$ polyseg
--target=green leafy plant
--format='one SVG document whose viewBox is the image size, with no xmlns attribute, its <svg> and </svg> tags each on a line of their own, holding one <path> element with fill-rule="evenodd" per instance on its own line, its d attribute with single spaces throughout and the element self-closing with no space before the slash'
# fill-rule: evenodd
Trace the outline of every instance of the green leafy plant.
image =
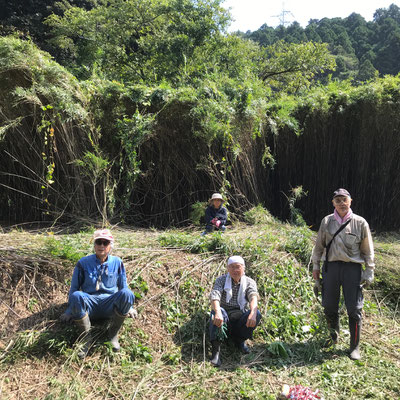
<svg viewBox="0 0 400 400">
<path fill-rule="evenodd" d="M 261 205 L 259 204 L 244 213 L 244 217 L 246 222 L 252 225 L 262 224 L 273 223 L 274 219 L 270 212 Z"/>
<path fill-rule="evenodd" d="M 79 261 L 79 259 L 86 255 L 86 252 L 80 248 L 80 242 L 66 238 L 59 240 L 53 237 L 49 237 L 46 241 L 45 244 L 47 251 L 52 255 L 75 263 Z"/>
<path fill-rule="evenodd" d="M 205 211 L 207 204 L 206 202 L 197 202 L 191 205 L 191 211 L 189 217 L 193 224 L 196 225 L 200 225 L 201 223 L 201 219 L 204 218 L 205 212 Z"/>
<path fill-rule="evenodd" d="M 134 292 L 135 298 L 139 300 L 140 299 L 148 293 L 149 287 L 148 283 L 140 274 L 130 281 L 129 286 Z"/>
</svg>

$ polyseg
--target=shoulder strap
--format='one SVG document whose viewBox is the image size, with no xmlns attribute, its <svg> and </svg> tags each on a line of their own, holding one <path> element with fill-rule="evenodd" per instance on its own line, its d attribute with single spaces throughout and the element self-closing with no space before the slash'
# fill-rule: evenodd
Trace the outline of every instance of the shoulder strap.
<svg viewBox="0 0 400 400">
<path fill-rule="evenodd" d="M 350 219 L 340 226 L 340 227 L 335 233 L 330 241 L 326 247 L 326 251 L 325 260 L 328 261 L 328 256 L 331 245 L 336 236 L 349 224 L 351 219 Z"/>
</svg>

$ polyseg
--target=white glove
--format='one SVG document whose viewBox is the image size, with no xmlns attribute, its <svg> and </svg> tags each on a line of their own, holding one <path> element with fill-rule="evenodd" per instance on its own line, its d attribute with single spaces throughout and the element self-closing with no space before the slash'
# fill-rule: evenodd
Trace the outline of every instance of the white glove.
<svg viewBox="0 0 400 400">
<path fill-rule="evenodd" d="M 361 276 L 361 280 L 360 284 L 364 286 L 366 288 L 371 285 L 374 279 L 374 269 L 370 268 L 371 267 L 366 267 L 364 271 L 363 269 Z"/>
<path fill-rule="evenodd" d="M 128 312 L 127 317 L 133 318 L 137 318 L 138 315 L 137 310 L 132 307 L 131 307 L 129 311 Z"/>
<path fill-rule="evenodd" d="M 315 297 L 317 297 L 318 299 L 319 292 L 322 292 L 322 288 L 321 281 L 322 280 L 318 279 L 314 281 L 314 285 L 313 290 Z"/>
</svg>

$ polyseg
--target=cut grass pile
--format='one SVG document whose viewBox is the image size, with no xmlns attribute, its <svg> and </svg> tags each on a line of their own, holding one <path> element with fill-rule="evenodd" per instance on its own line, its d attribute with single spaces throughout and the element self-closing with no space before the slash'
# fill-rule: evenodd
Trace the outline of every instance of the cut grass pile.
<svg viewBox="0 0 400 400">
<path fill-rule="evenodd" d="M 64 309 L 73 268 L 78 258 L 91 252 L 91 230 L 75 234 L 15 231 L 1 234 L 0 257 L 0 399 L 275 399 L 283 383 L 299 384 L 320 390 L 326 399 L 398 399 L 400 375 L 399 237 L 393 234 L 375 238 L 377 258 L 377 283 L 370 289 L 365 291 L 364 326 L 361 342 L 363 360 L 353 363 L 346 354 L 349 338 L 345 309 L 341 314 L 342 329 L 339 343 L 335 349 L 322 349 L 326 328 L 320 305 L 313 297 L 311 277 L 307 266 L 312 246 L 313 233 L 305 227 L 294 227 L 260 215 L 252 215 L 251 224 L 237 223 L 223 235 L 217 233 L 201 237 L 198 229 L 160 231 L 115 228 L 116 247 L 113 253 L 123 258 L 130 285 L 137 297 L 138 318 L 127 320 L 121 334 L 122 352 L 114 355 L 104 341 L 101 326 L 94 327 L 99 340 L 84 362 L 78 360 L 73 344 L 77 334 L 73 326 L 60 323 L 57 319 Z M 260 308 L 263 318 L 251 342 L 252 352 L 245 356 L 239 354 L 229 342 L 222 346 L 223 366 L 218 370 L 208 365 L 209 345 L 207 336 L 208 294 L 214 279 L 225 271 L 226 257 L 233 254 L 242 254 L 247 261 L 247 273 L 257 280 L 261 297 Z"/>
</svg>

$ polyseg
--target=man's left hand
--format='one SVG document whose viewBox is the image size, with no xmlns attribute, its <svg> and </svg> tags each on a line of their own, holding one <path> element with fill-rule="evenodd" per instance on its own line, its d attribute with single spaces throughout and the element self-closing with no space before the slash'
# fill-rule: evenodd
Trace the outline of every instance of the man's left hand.
<svg viewBox="0 0 400 400">
<path fill-rule="evenodd" d="M 360 284 L 365 288 L 366 288 L 371 285 L 374 279 L 374 271 L 372 268 L 366 267 L 366 269 L 362 271 L 361 275 L 361 279 Z"/>
<path fill-rule="evenodd" d="M 254 312 L 250 312 L 246 323 L 246 327 L 250 328 L 254 328 L 256 325 L 256 313 Z"/>
</svg>

